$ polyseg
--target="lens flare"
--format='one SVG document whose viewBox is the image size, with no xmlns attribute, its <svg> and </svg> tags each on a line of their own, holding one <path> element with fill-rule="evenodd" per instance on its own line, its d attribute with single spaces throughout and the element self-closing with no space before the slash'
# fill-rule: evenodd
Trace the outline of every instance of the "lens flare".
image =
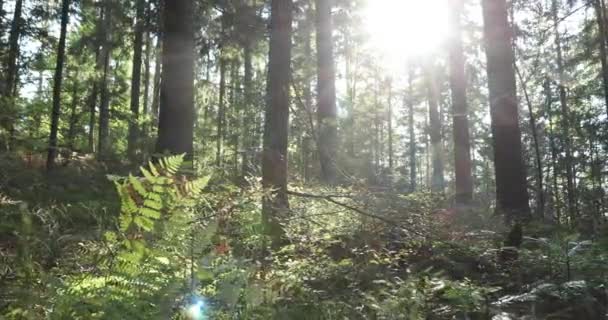
<svg viewBox="0 0 608 320">
<path fill-rule="evenodd" d="M 190 302 L 185 306 L 183 312 L 185 317 L 189 320 L 207 320 L 208 318 L 207 314 L 208 308 L 207 304 L 204 298 L 196 296 L 190 298 Z"/>
</svg>

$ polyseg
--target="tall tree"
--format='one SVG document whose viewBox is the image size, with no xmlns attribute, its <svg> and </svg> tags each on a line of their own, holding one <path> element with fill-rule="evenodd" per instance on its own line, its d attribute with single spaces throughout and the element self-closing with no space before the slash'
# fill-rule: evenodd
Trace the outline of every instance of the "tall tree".
<svg viewBox="0 0 608 320">
<path fill-rule="evenodd" d="M 156 147 L 157 153 L 169 152 L 175 154 L 184 153 L 192 157 L 193 147 L 194 113 L 194 13 L 193 0 L 175 0 L 171 1 L 164 1 L 163 16 L 164 27 L 163 31 L 162 76 L 158 131 L 158 137 Z"/>
<path fill-rule="evenodd" d="M 97 62 L 97 70 L 100 74 L 99 86 L 100 90 L 100 101 L 98 123 L 98 158 L 103 159 L 108 156 L 109 151 L 110 119 L 110 78 L 110 63 L 112 51 L 112 15 L 114 2 L 106 0 L 101 17 L 101 28 L 98 32 L 102 44 L 99 59 Z"/>
<path fill-rule="evenodd" d="M 408 91 L 406 97 L 406 104 L 408 109 L 407 122 L 408 120 L 409 142 L 409 160 L 410 182 L 410 191 L 413 192 L 417 189 L 417 181 L 416 150 L 417 146 L 415 133 L 414 122 L 414 89 L 413 84 L 414 72 L 413 67 L 410 66 L 408 74 Z"/>
<path fill-rule="evenodd" d="M 23 0 L 16 0 L 14 10 L 13 19 L 11 23 L 11 27 L 9 32 L 8 47 L 8 53 L 6 56 L 6 60 L 4 63 L 5 73 L 5 77 L 1 93 L 2 96 L 10 96 L 12 92 L 17 78 L 18 66 L 18 58 L 20 50 L 19 42 L 23 26 L 22 16 L 23 4 Z"/>
<path fill-rule="evenodd" d="M 6 114 L 12 113 L 11 109 L 13 104 L 12 99 L 17 80 L 18 72 L 18 58 L 20 50 L 19 41 L 22 31 L 23 25 L 22 16 L 23 0 L 16 0 L 14 10 L 13 18 L 9 32 L 8 45 L 8 53 L 5 55 L 6 59 L 4 62 L 4 78 L 2 83 L 0 83 L 0 96 L 6 100 L 0 102 L 0 103 L 5 104 L 1 107 L 8 109 L 5 113 L 4 118 L 0 118 L 0 125 L 9 133 L 9 137 L 6 143 L 6 149 L 10 149 L 14 133 L 14 128 L 13 119 Z"/>
<path fill-rule="evenodd" d="M 262 182 L 264 188 L 271 191 L 270 195 L 264 198 L 263 205 L 263 216 L 266 227 L 266 232 L 273 241 L 274 245 L 279 245 L 282 241 L 284 232 L 280 223 L 281 217 L 286 214 L 289 207 L 287 191 L 287 157 L 289 118 L 291 67 L 292 4 L 292 0 L 272 0 L 271 5 L 270 42 L 268 65 L 267 101 L 263 145 Z"/>
<path fill-rule="evenodd" d="M 527 219 L 530 214 L 525 168 L 522 155 L 521 131 L 519 125 L 515 77 L 511 30 L 508 20 L 506 0 L 482 0 L 485 45 L 486 51 L 491 123 L 493 139 L 496 188 L 497 210 L 505 214 L 508 221 Z"/>
<path fill-rule="evenodd" d="M 552 11 L 554 38 L 558 76 L 558 90 L 562 116 L 561 117 L 562 121 L 561 126 L 563 143 L 564 143 L 566 173 L 567 191 L 568 209 L 570 217 L 573 218 L 576 210 L 576 204 L 574 180 L 573 176 L 574 174 L 572 159 L 570 128 L 570 112 L 567 99 L 567 93 L 565 83 L 564 61 L 560 30 L 559 31 L 558 5 L 559 7 L 558 0 L 552 0 Z"/>
<path fill-rule="evenodd" d="M 328 183 L 335 183 L 337 178 L 337 173 L 336 162 L 338 137 L 335 80 L 335 71 L 333 51 L 332 22 L 332 0 L 316 0 L 317 55 L 317 71 L 318 75 L 317 84 L 318 103 L 319 153 L 323 180 Z"/>
<path fill-rule="evenodd" d="M 436 192 L 444 192 L 444 174 L 443 151 L 443 147 L 441 129 L 441 123 L 438 100 L 440 94 L 436 68 L 433 63 L 429 63 L 426 70 L 428 106 L 429 108 L 429 133 L 431 146 L 432 175 L 431 184 L 431 189 Z"/>
<path fill-rule="evenodd" d="M 606 28 L 605 21 L 606 23 L 605 10 L 603 4 L 601 0 L 593 0 L 594 7 L 598 29 L 598 34 L 599 38 L 597 42 L 599 47 L 599 56 L 601 64 L 601 71 L 603 83 L 604 97 L 606 111 L 607 116 L 608 114 L 608 50 L 606 41 L 603 40 L 607 38 L 606 32 Z"/>
<path fill-rule="evenodd" d="M 225 130 L 226 88 L 226 74 L 227 62 L 225 58 L 221 57 L 220 58 L 219 66 L 220 70 L 220 78 L 218 104 L 218 110 L 216 128 L 217 132 L 216 149 L 216 166 L 221 168 L 222 164 L 222 157 L 223 153 L 222 150 L 224 139 L 225 134 Z"/>
<path fill-rule="evenodd" d="M 131 90 L 130 104 L 131 116 L 129 120 L 129 127 L 127 152 L 130 159 L 134 161 L 137 151 L 139 128 L 140 96 L 141 79 L 142 59 L 144 25 L 145 5 L 145 0 L 136 0 L 136 11 L 134 44 L 134 51 L 132 65 Z"/>
<path fill-rule="evenodd" d="M 47 169 L 51 170 L 54 165 L 57 152 L 57 138 L 61 108 L 61 95 L 63 76 L 63 72 L 65 61 L 65 51 L 66 43 L 67 27 L 69 20 L 69 14 L 70 0 L 62 0 L 61 13 L 61 21 L 60 34 L 57 52 L 56 64 L 54 77 L 52 110 L 48 152 L 47 157 Z"/>
<path fill-rule="evenodd" d="M 449 79 L 451 90 L 451 95 L 453 108 L 452 113 L 453 121 L 455 184 L 455 199 L 457 203 L 464 204 L 471 203 L 473 196 L 473 182 L 472 178 L 469 125 L 467 100 L 466 93 L 467 81 L 465 73 L 465 61 L 463 52 L 461 19 L 464 4 L 464 0 L 449 0 L 449 23 L 451 32 L 449 36 L 449 70 L 450 74 Z"/>
<path fill-rule="evenodd" d="M 392 79 L 388 78 L 388 108 L 387 112 L 388 130 L 388 150 L 389 168 L 392 175 L 393 165 L 394 165 L 393 158 L 393 122 L 392 99 Z"/>
</svg>

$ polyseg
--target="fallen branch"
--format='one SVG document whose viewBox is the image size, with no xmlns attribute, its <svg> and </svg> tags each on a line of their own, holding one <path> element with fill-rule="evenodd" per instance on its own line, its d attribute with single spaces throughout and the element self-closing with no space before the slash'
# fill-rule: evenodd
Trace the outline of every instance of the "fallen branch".
<svg viewBox="0 0 608 320">
<path fill-rule="evenodd" d="M 395 225 L 399 222 L 374 214 L 370 213 L 360 209 L 339 201 L 334 198 L 339 197 L 347 198 L 348 196 L 321 195 L 310 194 L 293 191 L 287 191 L 287 195 L 291 195 L 306 198 L 318 199 L 327 201 L 340 206 L 349 210 L 360 214 L 361 215 L 365 216 L 379 220 L 388 224 Z"/>
</svg>

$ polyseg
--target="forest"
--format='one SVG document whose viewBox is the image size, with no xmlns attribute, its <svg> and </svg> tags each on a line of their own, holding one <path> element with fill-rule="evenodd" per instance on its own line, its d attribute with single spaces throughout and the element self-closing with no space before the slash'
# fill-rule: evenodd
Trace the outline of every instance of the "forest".
<svg viewBox="0 0 608 320">
<path fill-rule="evenodd" d="M 213 319 L 608 320 L 608 11 L 606 0 L 0 0 L 0 319 Z"/>
</svg>

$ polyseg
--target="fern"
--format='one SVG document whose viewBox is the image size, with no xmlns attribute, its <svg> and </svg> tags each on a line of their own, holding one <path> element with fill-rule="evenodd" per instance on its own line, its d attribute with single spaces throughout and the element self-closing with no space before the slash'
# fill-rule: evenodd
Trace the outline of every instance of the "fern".
<svg viewBox="0 0 608 320">
<path fill-rule="evenodd" d="M 204 197 L 202 193 L 208 182 L 208 177 L 191 179 L 179 174 L 184 161 L 182 155 L 164 158 L 139 169 L 143 176 L 109 177 L 114 181 L 121 205 L 117 231 L 107 231 L 104 235 L 105 246 L 110 253 L 102 262 L 96 274 L 86 274 L 68 279 L 66 288 L 61 290 L 54 311 L 58 318 L 89 319 L 112 319 L 125 318 L 136 319 L 167 318 L 180 296 L 184 294 L 189 282 L 184 278 L 185 270 L 192 271 L 195 266 L 192 248 L 188 245 L 195 239 L 197 248 L 209 247 L 218 223 L 211 223 L 202 229 L 199 224 L 193 223 L 198 217 L 196 206 Z M 204 250 L 198 249 L 196 253 L 202 254 Z"/>
</svg>

